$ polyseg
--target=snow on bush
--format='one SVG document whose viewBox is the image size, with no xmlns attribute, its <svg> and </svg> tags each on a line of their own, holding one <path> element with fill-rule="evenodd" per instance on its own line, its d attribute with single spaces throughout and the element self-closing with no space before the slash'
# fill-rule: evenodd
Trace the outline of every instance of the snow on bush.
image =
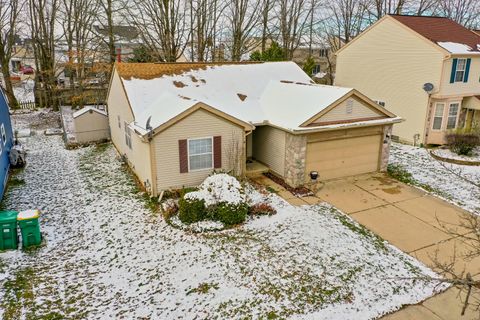
<svg viewBox="0 0 480 320">
<path fill-rule="evenodd" d="M 206 207 L 220 203 L 226 203 L 236 205 L 241 204 L 246 202 L 246 197 L 242 186 L 238 180 L 234 177 L 224 173 L 220 173 L 218 174 L 214 174 L 206 178 L 200 186 L 198 191 L 187 193 L 183 198 L 187 200 L 204 200 Z"/>
</svg>

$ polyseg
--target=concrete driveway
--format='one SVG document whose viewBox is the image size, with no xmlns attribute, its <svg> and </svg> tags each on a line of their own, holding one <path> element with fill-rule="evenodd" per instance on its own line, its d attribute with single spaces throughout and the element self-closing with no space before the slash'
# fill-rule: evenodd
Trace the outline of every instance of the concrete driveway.
<svg viewBox="0 0 480 320">
<path fill-rule="evenodd" d="M 272 181 L 264 177 L 258 181 L 276 190 L 278 194 L 294 205 L 314 204 L 323 201 L 328 202 L 351 216 L 355 220 L 397 247 L 431 267 L 433 258 L 446 263 L 450 262 L 454 251 L 459 254 L 468 249 L 468 245 L 451 234 L 448 230 L 454 230 L 459 233 L 468 232 L 460 227 L 462 216 L 469 213 L 445 201 L 430 195 L 416 188 L 404 184 L 390 178 L 383 174 L 378 173 L 337 180 L 329 181 L 313 197 L 297 198 L 283 188 Z M 414 319 L 422 320 L 479 319 L 479 310 L 467 310 L 466 315 L 461 316 L 462 305 L 458 288 L 450 289 L 415 306 L 410 306 L 383 318 L 390 320 L 401 320 Z M 480 257 L 469 260 L 458 260 L 455 266 L 458 270 L 465 270 L 478 277 L 480 272 Z"/>
</svg>

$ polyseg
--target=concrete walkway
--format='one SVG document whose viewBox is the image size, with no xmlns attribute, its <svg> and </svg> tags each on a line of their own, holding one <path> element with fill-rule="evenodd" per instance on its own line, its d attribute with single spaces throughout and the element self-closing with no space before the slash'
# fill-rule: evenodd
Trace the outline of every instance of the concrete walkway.
<svg viewBox="0 0 480 320">
<path fill-rule="evenodd" d="M 433 258 L 446 263 L 450 263 L 454 250 L 458 255 L 468 249 L 468 245 L 448 233 L 446 228 L 454 229 L 460 232 L 467 232 L 459 226 L 462 216 L 468 212 L 430 195 L 422 191 L 389 178 L 382 174 L 371 174 L 327 182 L 313 197 L 297 198 L 281 186 L 265 177 L 259 177 L 254 180 L 268 186 L 293 205 L 313 204 L 324 201 L 328 202 L 349 215 L 354 219 L 395 246 L 431 267 Z M 427 300 L 417 305 L 406 307 L 397 312 L 382 318 L 386 320 L 426 320 L 479 319 L 479 311 L 471 308 L 461 317 L 462 304 L 463 300 L 459 289 L 452 287 L 446 291 Z M 454 267 L 458 270 L 465 270 L 478 277 L 480 272 L 480 256 L 469 261 L 459 260 Z"/>
</svg>

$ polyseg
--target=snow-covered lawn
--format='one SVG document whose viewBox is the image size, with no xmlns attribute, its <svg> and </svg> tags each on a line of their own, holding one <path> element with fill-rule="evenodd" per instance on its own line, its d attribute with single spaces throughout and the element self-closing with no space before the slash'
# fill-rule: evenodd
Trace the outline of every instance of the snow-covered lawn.
<svg viewBox="0 0 480 320">
<path fill-rule="evenodd" d="M 435 193 L 458 205 L 471 212 L 480 214 L 480 167 L 453 164 L 439 161 L 433 158 L 429 153 L 427 149 L 410 146 L 397 143 L 393 143 L 391 148 L 390 163 L 402 165 L 406 170 L 412 174 L 414 179 L 433 188 Z"/>
<path fill-rule="evenodd" d="M 442 148 L 431 150 L 434 154 L 443 158 L 455 160 L 459 160 L 473 162 L 479 162 L 480 160 L 480 148 L 478 147 L 472 151 L 471 155 L 468 156 L 464 155 L 459 155 L 452 151 L 448 149 L 440 149 Z"/>
<path fill-rule="evenodd" d="M 236 229 L 200 234 L 189 233 L 169 226 L 159 214 L 152 213 L 110 144 L 68 151 L 64 149 L 60 137 L 37 134 L 26 141 L 29 148 L 28 165 L 17 177 L 26 183 L 10 189 L 3 204 L 4 208 L 24 210 L 38 208 L 42 211 L 41 226 L 47 245 L 32 251 L 12 251 L 0 253 L 0 318 L 38 318 L 45 316 L 65 318 L 116 319 L 120 318 L 183 319 L 280 318 L 325 319 L 372 319 L 399 308 L 402 304 L 416 303 L 432 295 L 435 290 L 432 285 L 405 279 L 432 273 L 420 263 L 379 239 L 330 206 L 325 205 L 294 207 L 272 193 L 269 199 L 279 212 L 274 216 L 257 218 Z"/>
</svg>

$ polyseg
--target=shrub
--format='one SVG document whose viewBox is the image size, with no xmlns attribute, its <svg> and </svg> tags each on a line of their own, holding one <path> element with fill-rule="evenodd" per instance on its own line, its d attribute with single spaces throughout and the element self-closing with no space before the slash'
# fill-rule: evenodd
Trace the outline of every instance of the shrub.
<svg viewBox="0 0 480 320">
<path fill-rule="evenodd" d="M 251 215 L 271 215 L 276 214 L 276 211 L 270 204 L 266 203 L 259 203 L 251 206 L 248 213 Z"/>
<path fill-rule="evenodd" d="M 207 211 L 205 205 L 205 201 L 198 199 L 187 199 L 181 198 L 179 201 L 179 206 L 178 215 L 180 220 L 185 224 L 189 224 L 203 220 L 207 217 Z"/>
<path fill-rule="evenodd" d="M 242 203 L 238 204 L 234 204 L 222 202 L 211 207 L 212 218 L 219 221 L 223 223 L 227 226 L 229 226 L 241 223 L 245 221 L 247 216 L 248 210 L 248 205 Z"/>
<path fill-rule="evenodd" d="M 480 145 L 480 135 L 475 133 L 452 132 L 446 135 L 447 144 L 451 151 L 455 152 L 459 155 L 471 155 L 473 150 Z"/>
</svg>

